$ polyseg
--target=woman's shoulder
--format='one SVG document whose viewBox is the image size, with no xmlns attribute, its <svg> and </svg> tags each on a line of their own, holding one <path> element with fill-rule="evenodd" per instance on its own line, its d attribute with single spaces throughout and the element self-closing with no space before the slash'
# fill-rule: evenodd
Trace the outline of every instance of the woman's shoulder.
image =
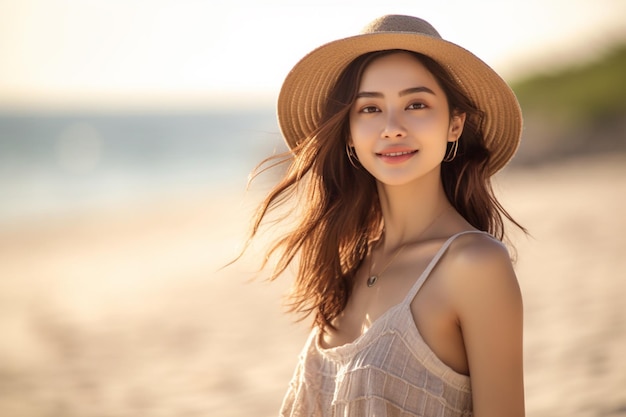
<svg viewBox="0 0 626 417">
<path fill-rule="evenodd" d="M 504 260 L 510 262 L 511 258 L 507 248 L 505 244 L 487 232 L 482 232 L 475 230 L 470 230 L 457 233 L 448 250 L 449 256 L 458 262 L 479 262 Z"/>
<path fill-rule="evenodd" d="M 474 289 L 482 287 L 491 289 L 509 285 L 517 286 L 517 281 L 508 248 L 500 241 L 487 233 L 467 233 L 457 237 L 450 246 L 446 255 L 446 276 L 453 281 L 454 287 L 464 291 L 465 287 L 469 285 Z"/>
<path fill-rule="evenodd" d="M 485 233 L 467 233 L 456 237 L 448 249 L 437 272 L 437 278 L 441 284 L 447 299 L 461 322 L 467 322 L 473 318 L 480 321 L 490 314 L 515 316 L 522 310 L 522 295 L 508 249 L 504 244 L 492 236 Z M 481 314 L 480 311 L 489 313 Z"/>
</svg>

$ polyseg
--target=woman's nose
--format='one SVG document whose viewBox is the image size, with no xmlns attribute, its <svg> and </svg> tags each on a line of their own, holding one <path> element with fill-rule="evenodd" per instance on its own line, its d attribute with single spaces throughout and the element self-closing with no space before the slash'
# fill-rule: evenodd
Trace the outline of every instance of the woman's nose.
<svg viewBox="0 0 626 417">
<path fill-rule="evenodd" d="M 406 131 L 403 125 L 399 119 L 395 112 L 389 112 L 387 115 L 385 127 L 381 135 L 386 139 L 402 138 L 406 136 Z"/>
</svg>

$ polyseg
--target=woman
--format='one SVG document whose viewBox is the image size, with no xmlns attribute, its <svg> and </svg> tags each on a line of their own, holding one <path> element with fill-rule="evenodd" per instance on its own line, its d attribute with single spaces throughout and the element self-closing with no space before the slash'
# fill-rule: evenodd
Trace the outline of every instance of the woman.
<svg viewBox="0 0 626 417">
<path fill-rule="evenodd" d="M 281 129 L 290 149 L 288 170 L 260 207 L 252 231 L 253 237 L 269 214 L 291 198 L 296 225 L 270 248 L 268 255 L 279 254 L 272 279 L 297 262 L 291 310 L 314 318 L 314 327 L 304 348 L 280 413 L 284 416 L 524 416 L 522 356 L 522 298 L 509 255 L 504 245 L 503 217 L 517 225 L 497 201 L 490 186 L 490 177 L 505 165 L 518 147 L 521 129 L 521 113 L 516 98 L 504 81 L 489 67 L 465 49 L 443 40 L 430 24 L 414 17 L 393 15 L 376 19 L 360 35 L 325 44 L 304 57 L 287 76 L 278 99 L 278 116 Z"/>
</svg>

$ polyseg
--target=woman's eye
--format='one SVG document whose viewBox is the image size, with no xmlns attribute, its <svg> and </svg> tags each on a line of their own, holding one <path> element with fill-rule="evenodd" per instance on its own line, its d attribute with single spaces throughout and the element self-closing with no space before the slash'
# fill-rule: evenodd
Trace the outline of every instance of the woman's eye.
<svg viewBox="0 0 626 417">
<path fill-rule="evenodd" d="M 408 109 L 412 110 L 423 109 L 427 107 L 424 103 L 419 103 L 419 102 L 417 103 L 413 103 L 408 106 Z"/>
<path fill-rule="evenodd" d="M 365 106 L 367 107 L 363 107 L 361 110 L 362 113 L 373 113 L 381 111 L 375 106 Z"/>
</svg>

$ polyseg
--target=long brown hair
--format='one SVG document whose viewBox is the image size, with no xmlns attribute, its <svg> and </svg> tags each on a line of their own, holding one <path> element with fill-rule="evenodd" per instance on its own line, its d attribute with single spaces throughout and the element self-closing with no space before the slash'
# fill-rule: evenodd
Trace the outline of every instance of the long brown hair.
<svg viewBox="0 0 626 417">
<path fill-rule="evenodd" d="M 285 174 L 269 193 L 258 208 L 251 228 L 250 239 L 255 236 L 269 213 L 283 206 L 285 202 L 295 198 L 297 203 L 291 214 L 297 213 L 297 224 L 269 247 L 265 263 L 273 254 L 280 254 L 270 279 L 274 279 L 284 272 L 297 258 L 297 270 L 289 305 L 290 311 L 298 313 L 304 318 L 313 312 L 315 325 L 332 327 L 331 322 L 345 307 L 350 294 L 356 272 L 368 252 L 371 242 L 379 236 L 383 226 L 375 179 L 363 168 L 355 165 L 348 157 L 346 150 L 349 134 L 349 112 L 355 100 L 364 70 L 375 59 L 399 50 L 368 53 L 357 58 L 345 69 L 332 90 L 316 129 L 309 137 L 303 138 L 291 152 L 266 159 L 257 169 L 257 175 L 267 163 L 274 162 L 273 166 L 288 163 Z M 448 98 L 450 114 L 466 113 L 466 119 L 456 158 L 451 162 L 444 162 L 441 171 L 442 182 L 448 199 L 458 212 L 475 228 L 489 232 L 502 241 L 504 235 L 503 216 L 521 228 L 498 202 L 491 186 L 490 176 L 487 170 L 490 153 L 484 144 L 481 128 L 482 114 L 464 94 L 448 73 L 434 60 L 421 54 L 409 52 L 433 74 Z"/>
</svg>

